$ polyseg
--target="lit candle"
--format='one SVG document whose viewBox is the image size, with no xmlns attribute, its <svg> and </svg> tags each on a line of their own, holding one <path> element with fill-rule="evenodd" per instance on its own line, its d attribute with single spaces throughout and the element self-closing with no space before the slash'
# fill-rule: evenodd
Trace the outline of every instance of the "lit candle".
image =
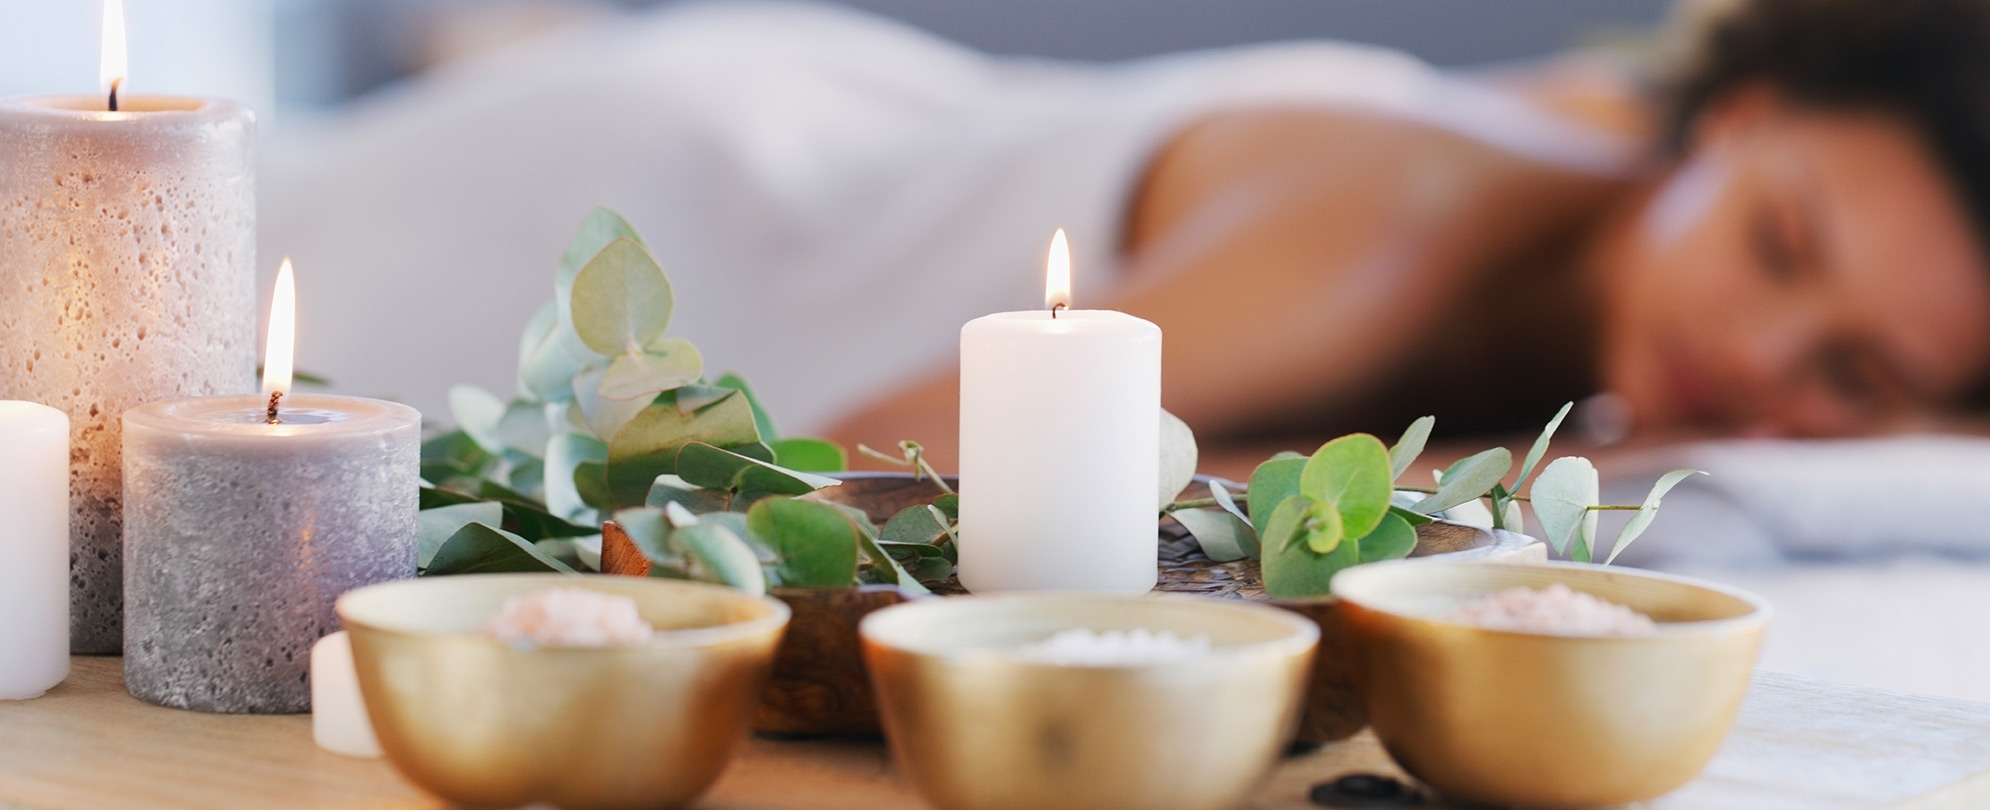
<svg viewBox="0 0 1990 810">
<path fill-rule="evenodd" d="M 326 636 L 313 645 L 310 662 L 311 706 L 314 742 L 322 749 L 350 757 L 378 758 L 383 754 L 367 714 L 358 682 L 348 634 L 343 630 Z"/>
<path fill-rule="evenodd" d="M 7 525 L 0 538 L 0 626 L 0 700 L 33 698 L 62 681 L 69 671 L 68 574 L 68 488 L 69 424 L 62 411 L 29 402 L 0 401 L 0 492 L 0 518 Z"/>
<path fill-rule="evenodd" d="M 1162 334 L 1154 324 L 1116 311 L 1071 310 L 1069 255 L 1062 230 L 1057 232 L 1049 259 L 1045 311 L 997 313 L 970 321 L 961 331 L 960 520 L 959 576 L 969 591 L 1072 590 L 1143 594 L 1156 584 L 1158 460 Z"/>
<path fill-rule="evenodd" d="M 420 414 L 405 405 L 360 398 L 289 394 L 288 374 L 294 321 L 291 268 L 287 259 L 279 275 L 271 315 L 266 396 L 242 395 L 158 402 L 127 411 L 124 421 L 125 527 L 125 670 L 127 686 L 136 697 L 164 705 L 218 712 L 298 713 L 309 708 L 308 659 L 313 642 L 338 628 L 332 601 L 346 589 L 413 576 L 416 570 Z"/>
<path fill-rule="evenodd" d="M 0 395 L 52 405 L 68 414 L 72 428 L 71 613 L 73 650 L 83 653 L 116 653 L 121 642 L 120 419 L 126 409 L 155 400 L 247 390 L 254 383 L 255 219 L 252 115 L 237 103 L 201 99 L 130 95 L 125 88 L 122 12 L 114 0 L 105 9 L 102 89 L 100 94 L 0 100 Z"/>
</svg>

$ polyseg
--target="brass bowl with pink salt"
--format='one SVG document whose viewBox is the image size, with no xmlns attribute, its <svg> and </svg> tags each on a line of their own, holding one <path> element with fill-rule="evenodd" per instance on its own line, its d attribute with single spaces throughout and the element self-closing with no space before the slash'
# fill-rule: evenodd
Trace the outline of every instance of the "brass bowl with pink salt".
<svg viewBox="0 0 1990 810">
<path fill-rule="evenodd" d="M 688 803 L 711 786 L 742 744 L 772 666 L 774 650 L 791 614 L 783 603 L 714 585 L 661 579 L 543 574 L 491 574 L 411 580 L 360 588 L 341 597 L 335 606 L 351 635 L 355 666 L 367 710 L 387 758 L 409 781 L 451 802 L 476 807 L 507 807 L 543 803 L 570 810 L 671 807 Z"/>
<path fill-rule="evenodd" d="M 1458 803 L 1565 810 L 1616 806 L 1652 799 L 1686 784 L 1703 768 L 1725 738 L 1744 696 L 1771 612 L 1761 598 L 1713 583 L 1632 569 L 1570 563 L 1522 564 L 1412 560 L 1361 565 L 1339 573 L 1332 583 L 1353 643 L 1353 680 L 1379 740 L 1402 768 Z"/>
</svg>

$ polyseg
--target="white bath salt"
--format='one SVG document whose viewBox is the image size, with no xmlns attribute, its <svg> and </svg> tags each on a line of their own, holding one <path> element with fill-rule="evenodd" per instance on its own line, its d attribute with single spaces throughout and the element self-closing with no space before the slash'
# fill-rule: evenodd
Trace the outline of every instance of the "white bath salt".
<svg viewBox="0 0 1990 810">
<path fill-rule="evenodd" d="M 1523 587 L 1502 590 L 1466 604 L 1452 615 L 1452 620 L 1491 629 L 1571 636 L 1630 636 L 1651 634 L 1656 626 L 1651 618 L 1632 609 L 1556 583 L 1539 590 Z"/>
<path fill-rule="evenodd" d="M 1211 650 L 1211 643 L 1206 636 L 1182 637 L 1166 631 L 1156 632 L 1145 629 L 1097 631 L 1082 628 L 1061 631 L 1042 641 L 1022 646 L 1012 651 L 1013 656 L 1034 662 L 1068 666 L 1108 666 L 1162 663 L 1204 656 Z"/>
<path fill-rule="evenodd" d="M 516 645 L 580 647 L 642 644 L 654 638 L 655 630 L 639 616 L 636 602 L 629 597 L 580 588 L 552 588 L 507 600 L 498 613 L 481 628 L 483 635 Z"/>
</svg>

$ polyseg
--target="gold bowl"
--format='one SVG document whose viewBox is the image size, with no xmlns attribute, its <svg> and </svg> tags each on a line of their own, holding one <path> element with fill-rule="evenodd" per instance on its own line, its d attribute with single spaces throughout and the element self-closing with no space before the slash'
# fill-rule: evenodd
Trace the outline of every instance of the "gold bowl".
<svg viewBox="0 0 1990 810">
<path fill-rule="evenodd" d="M 1397 764 L 1441 793 L 1462 802 L 1560 810 L 1629 804 L 1665 794 L 1692 779 L 1720 747 L 1745 694 L 1771 611 L 1762 599 L 1735 589 L 1664 574 L 1571 563 L 1523 564 L 1406 560 L 1353 567 L 1337 575 L 1331 585 L 1353 638 L 1355 684 L 1377 735 Z M 1555 583 L 1639 610 L 1660 623 L 1653 634 L 1638 636 L 1562 636 L 1485 629 L 1445 619 L 1468 601 L 1514 586 L 1540 588 Z"/>
<path fill-rule="evenodd" d="M 790 614 L 782 603 L 717 586 L 672 580 L 537 574 L 464 576 L 404 581 L 359 588 L 337 599 L 336 610 L 351 635 L 355 665 L 366 708 L 387 758 L 410 782 L 453 802 L 476 807 L 508 807 L 541 802 L 572 810 L 667 807 L 687 803 L 712 785 L 742 743 L 771 667 L 773 652 Z M 483 636 L 476 629 L 497 613 L 505 600 L 553 587 L 578 587 L 631 597 L 658 635 L 646 645 L 518 648 Z"/>
<path fill-rule="evenodd" d="M 1215 810 L 1241 805 L 1291 740 L 1319 630 L 1305 618 L 1269 606 L 1197 597 L 1114 597 L 1067 594 L 1025 594 L 922 600 L 878 610 L 863 620 L 859 629 L 890 746 L 902 773 L 920 794 L 941 810 L 1107 810 Z M 1071 666 L 1029 661 L 1007 651 L 1077 627 L 1099 631 L 1143 629 L 1185 637 L 1206 636 L 1213 647 L 1208 653 L 1183 660 L 1130 665 Z"/>
</svg>

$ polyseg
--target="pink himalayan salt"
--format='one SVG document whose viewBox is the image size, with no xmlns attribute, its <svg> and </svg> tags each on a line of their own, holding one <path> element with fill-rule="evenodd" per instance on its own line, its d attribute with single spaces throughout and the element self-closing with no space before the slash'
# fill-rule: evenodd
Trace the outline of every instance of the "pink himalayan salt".
<svg viewBox="0 0 1990 810">
<path fill-rule="evenodd" d="M 651 640 L 655 630 L 639 616 L 636 602 L 628 597 L 579 588 L 552 588 L 507 600 L 498 613 L 480 629 L 484 635 L 507 643 L 546 646 L 578 647 L 643 644 Z"/>
<path fill-rule="evenodd" d="M 1494 593 L 1464 605 L 1451 616 L 1452 620 L 1490 629 L 1570 636 L 1627 636 L 1652 634 L 1657 628 L 1651 618 L 1627 607 L 1555 583 L 1539 590 L 1523 587 L 1516 587 Z"/>
</svg>

